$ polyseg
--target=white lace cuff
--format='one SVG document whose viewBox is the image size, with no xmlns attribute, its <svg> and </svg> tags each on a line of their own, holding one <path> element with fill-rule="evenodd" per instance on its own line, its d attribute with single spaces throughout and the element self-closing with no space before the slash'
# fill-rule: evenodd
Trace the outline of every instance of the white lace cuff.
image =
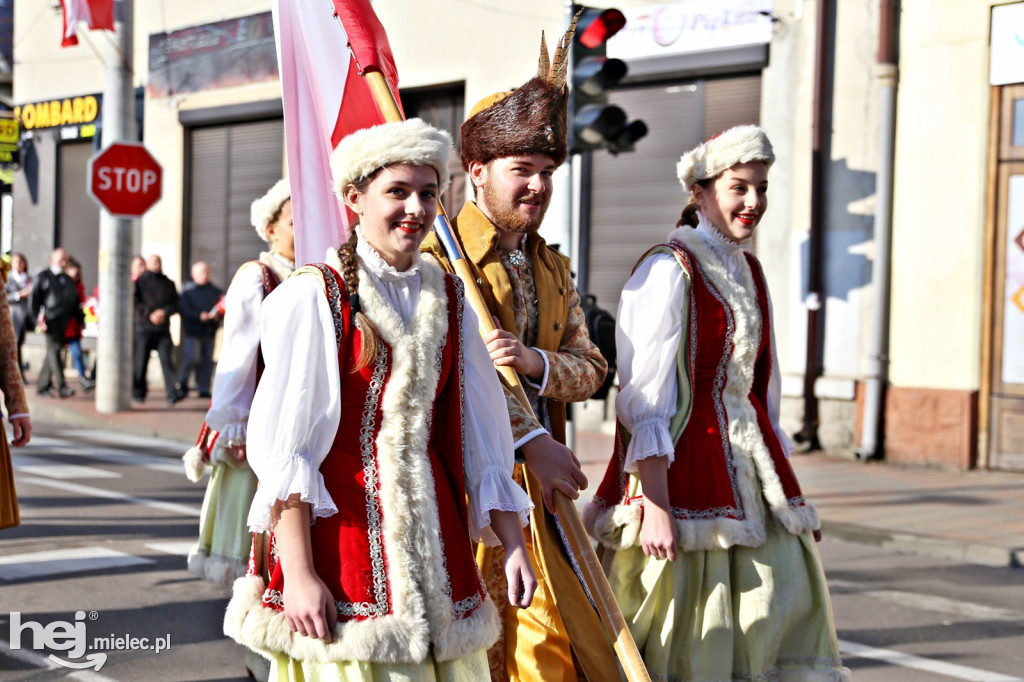
<svg viewBox="0 0 1024 682">
<path fill-rule="evenodd" d="M 242 413 L 236 409 L 228 407 L 223 409 L 212 409 L 208 411 L 205 420 L 209 427 L 219 432 L 218 441 L 225 445 L 244 444 L 246 439 L 248 412 Z M 229 443 L 229 440 L 238 441 Z"/>
<path fill-rule="evenodd" d="M 665 419 L 655 418 L 646 420 L 634 426 L 626 454 L 624 469 L 626 473 L 637 473 L 637 462 L 650 457 L 666 456 L 668 467 L 673 463 L 675 447 L 668 429 L 668 423 Z"/>
<path fill-rule="evenodd" d="M 499 543 L 490 528 L 490 510 L 517 512 L 522 526 L 526 526 L 529 520 L 529 512 L 533 508 L 533 504 L 526 492 L 512 479 L 507 470 L 500 466 L 491 466 L 483 471 L 474 491 L 470 491 L 470 529 L 471 537 L 482 541 L 490 547 Z"/>
<path fill-rule="evenodd" d="M 276 502 L 286 500 L 293 494 L 299 494 L 300 500 L 310 505 L 310 517 L 311 523 L 317 519 L 334 515 L 339 511 L 325 486 L 323 477 L 318 468 L 312 467 L 308 459 L 300 455 L 294 455 L 281 461 L 271 477 L 261 478 L 249 512 L 248 522 L 251 532 L 272 531 L 271 509 Z"/>
<path fill-rule="evenodd" d="M 220 432 L 216 443 L 223 447 L 228 447 L 246 444 L 247 434 L 247 429 L 245 421 L 228 424 L 222 429 L 216 429 Z M 211 428 L 217 428 L 210 424 Z"/>
</svg>

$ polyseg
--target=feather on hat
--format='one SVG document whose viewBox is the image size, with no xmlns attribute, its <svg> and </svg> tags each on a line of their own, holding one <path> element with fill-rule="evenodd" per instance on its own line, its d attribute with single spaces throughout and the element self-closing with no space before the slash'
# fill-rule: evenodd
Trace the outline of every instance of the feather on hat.
<svg viewBox="0 0 1024 682">
<path fill-rule="evenodd" d="M 763 129 L 754 125 L 743 125 L 731 128 L 709 139 L 683 155 L 677 165 L 677 176 L 685 192 L 689 193 L 693 184 L 703 180 L 715 178 L 726 170 L 737 164 L 763 160 L 769 168 L 775 160 L 772 145 Z"/>
<path fill-rule="evenodd" d="M 451 136 L 446 132 L 438 129 L 417 118 L 382 124 L 359 130 L 343 138 L 330 156 L 334 192 L 343 200 L 346 187 L 367 177 L 377 170 L 390 165 L 403 163 L 433 167 L 438 175 L 438 185 L 441 192 L 446 190 L 450 179 L 448 164 L 452 148 Z"/>
<path fill-rule="evenodd" d="M 543 32 L 537 75 L 515 90 L 488 95 L 475 105 L 468 120 L 461 126 L 461 157 L 463 168 L 467 171 L 471 161 L 486 163 L 496 158 L 518 155 L 540 154 L 548 156 L 559 166 L 564 162 L 568 152 L 567 129 L 568 90 L 566 83 L 569 49 L 576 25 L 576 17 L 558 43 L 552 58 L 549 54 Z"/>
</svg>

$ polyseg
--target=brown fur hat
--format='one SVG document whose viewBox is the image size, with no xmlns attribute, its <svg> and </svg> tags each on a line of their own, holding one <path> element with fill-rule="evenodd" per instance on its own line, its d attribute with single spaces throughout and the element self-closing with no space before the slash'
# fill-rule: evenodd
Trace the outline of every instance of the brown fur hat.
<svg viewBox="0 0 1024 682">
<path fill-rule="evenodd" d="M 568 92 L 564 85 L 556 88 L 540 77 L 534 77 L 522 86 L 469 118 L 461 127 L 461 158 L 464 169 L 468 170 L 471 160 L 486 163 L 496 158 L 518 155 L 541 154 L 548 156 L 559 166 L 563 163 L 567 155 L 567 118 Z"/>
<path fill-rule="evenodd" d="M 549 57 L 546 41 L 542 33 L 537 75 L 512 92 L 493 94 L 480 101 L 473 109 L 469 118 L 461 127 L 461 157 L 463 168 L 468 171 L 471 161 L 486 163 L 497 158 L 519 155 L 541 154 L 550 157 L 558 166 L 564 162 L 568 152 L 567 127 L 568 105 L 568 88 L 566 82 L 569 46 L 575 31 L 577 14 L 557 44 L 553 57 Z"/>
</svg>

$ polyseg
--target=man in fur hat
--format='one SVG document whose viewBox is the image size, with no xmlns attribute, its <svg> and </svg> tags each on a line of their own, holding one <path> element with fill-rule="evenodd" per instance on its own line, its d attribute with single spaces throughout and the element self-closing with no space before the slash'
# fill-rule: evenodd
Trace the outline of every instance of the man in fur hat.
<svg viewBox="0 0 1024 682">
<path fill-rule="evenodd" d="M 547 244 L 538 232 L 552 195 L 552 174 L 567 157 L 565 75 L 556 53 L 553 69 L 545 63 L 546 49 L 542 51 L 540 74 L 515 91 L 493 95 L 478 103 L 461 129 L 461 160 L 475 191 L 475 201 L 467 201 L 453 226 L 487 305 L 500 327 L 485 339 L 494 364 L 515 367 L 537 417 L 526 412 L 511 392 L 505 390 L 515 444 L 533 479 L 527 486 L 536 503 L 527 540 L 539 587 L 528 610 L 506 608 L 504 636 L 491 651 L 492 680 L 576 681 L 582 672 L 590 680 L 619 679 L 613 652 L 600 633 L 604 631 L 564 552 L 553 515 L 552 493 L 557 489 L 573 500 L 588 483 L 574 454 L 565 445 L 566 403 L 588 399 L 601 385 L 607 372 L 607 363 L 590 339 L 567 259 Z M 485 571 L 492 594 L 503 594 L 499 555 Z M 433 233 L 423 245 L 448 269 L 452 268 Z M 522 467 L 517 465 L 516 480 L 525 481 Z"/>
</svg>

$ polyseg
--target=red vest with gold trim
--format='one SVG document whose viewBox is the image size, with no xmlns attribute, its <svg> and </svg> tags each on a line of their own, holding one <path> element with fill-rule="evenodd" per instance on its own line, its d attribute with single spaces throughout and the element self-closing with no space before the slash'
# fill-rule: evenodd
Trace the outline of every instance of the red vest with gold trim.
<svg viewBox="0 0 1024 682">
<path fill-rule="evenodd" d="M 495 613 L 478 572 L 470 539 L 463 461 L 462 283 L 450 275 L 427 273 L 442 279 L 448 329 L 437 348 L 414 348 L 423 355 L 413 366 L 417 372 L 438 374 L 434 395 L 413 395 L 401 412 L 417 423 L 409 430 L 386 433 L 391 416 L 384 408 L 384 397 L 397 383 L 395 348 L 379 338 L 376 362 L 356 371 L 355 367 L 363 336 L 352 317 L 343 280 L 334 268 L 319 263 L 334 318 L 339 347 L 341 418 L 336 438 L 320 469 L 327 489 L 339 510 L 336 515 L 317 519 L 310 528 L 314 567 L 334 597 L 343 635 L 325 649 L 328 660 L 421 661 L 430 650 L 438 660 L 447 660 L 488 646 L 497 634 Z M 285 576 L 272 537 L 268 581 L 261 603 L 267 610 L 282 611 Z M 426 433 L 426 443 L 417 442 L 417 433 Z M 362 294 L 363 310 L 367 311 L 367 296 Z"/>
<path fill-rule="evenodd" d="M 758 546 L 764 542 L 765 506 L 790 532 L 799 533 L 818 527 L 814 509 L 806 504 L 795 476 L 767 413 L 768 383 L 772 372 L 767 287 L 757 258 L 744 252 L 753 282 L 756 311 L 760 316 L 756 338 L 740 338 L 737 307 L 713 284 L 703 264 L 688 247 L 672 242 L 650 250 L 641 261 L 656 253 L 670 253 L 689 275 L 688 308 L 688 333 L 684 338 L 692 397 L 689 417 L 676 441 L 674 460 L 668 471 L 669 503 L 679 531 L 679 543 L 685 550 L 718 549 L 734 545 Z M 618 422 L 613 455 L 604 478 L 584 516 L 591 533 L 610 546 L 626 547 L 638 542 L 643 496 L 632 492 L 624 468 L 629 435 L 627 430 Z M 750 387 L 743 386 L 743 375 L 734 369 L 737 343 L 754 344 L 752 381 L 745 372 Z"/>
</svg>

